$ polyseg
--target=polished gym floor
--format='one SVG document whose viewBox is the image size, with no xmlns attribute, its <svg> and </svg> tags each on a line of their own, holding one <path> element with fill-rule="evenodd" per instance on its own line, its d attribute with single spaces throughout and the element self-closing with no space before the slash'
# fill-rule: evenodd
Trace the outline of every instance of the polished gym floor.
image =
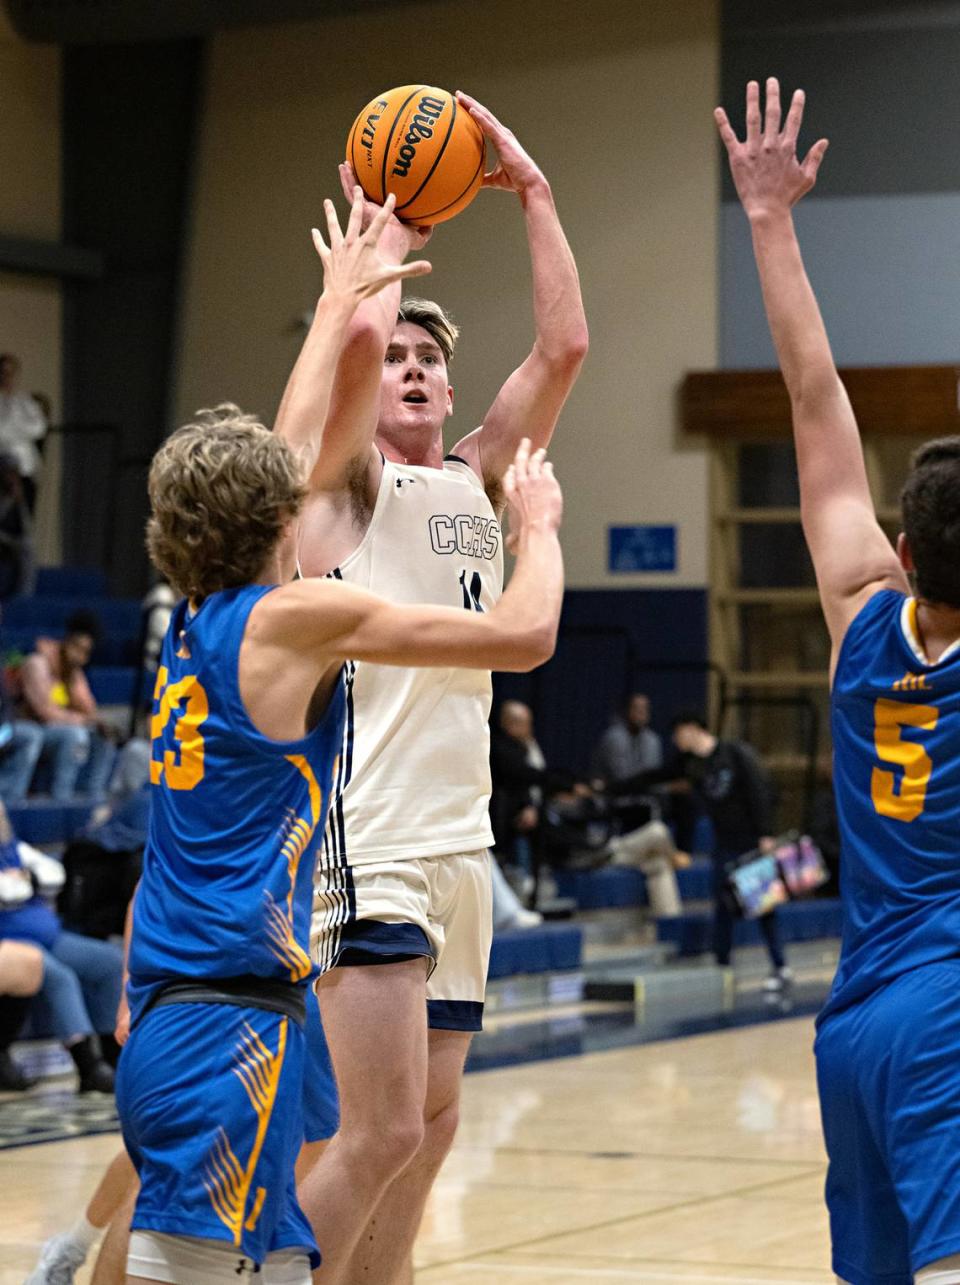
<svg viewBox="0 0 960 1285">
<path fill-rule="evenodd" d="M 822 1201 L 825 1160 L 820 1134 L 812 1055 L 812 1011 L 823 990 L 818 984 L 798 988 L 794 1006 L 770 1003 L 754 986 L 713 1017 L 644 1014 L 627 1005 L 572 1004 L 542 1013 L 495 1017 L 475 1050 L 475 1071 L 466 1078 L 461 1133 L 432 1197 L 417 1248 L 417 1280 L 425 1285 L 582 1285 L 586 1282 L 684 1282 L 688 1285 L 831 1285 L 826 1219 Z M 20 1285 L 43 1239 L 78 1212 L 118 1143 L 109 1133 L 0 1150 L 0 1285 Z"/>
</svg>

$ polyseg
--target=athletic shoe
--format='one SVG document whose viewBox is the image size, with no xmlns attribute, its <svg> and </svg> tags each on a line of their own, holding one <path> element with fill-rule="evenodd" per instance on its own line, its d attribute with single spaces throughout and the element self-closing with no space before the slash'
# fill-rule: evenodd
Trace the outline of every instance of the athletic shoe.
<svg viewBox="0 0 960 1285">
<path fill-rule="evenodd" d="M 108 1063 L 102 1060 L 98 1060 L 80 1077 L 79 1092 L 83 1094 L 93 1092 L 108 1094 L 113 1094 L 115 1090 L 115 1073 Z"/>
<path fill-rule="evenodd" d="M 7 1050 L 1 1050 L 0 1055 L 0 1091 L 22 1092 L 27 1090 L 37 1083 L 36 1079 L 27 1077 L 14 1060 Z"/>
<path fill-rule="evenodd" d="M 526 909 L 521 907 L 517 912 L 509 926 L 511 930 L 526 929 L 538 926 L 543 922 L 543 915 L 536 911 Z"/>
<path fill-rule="evenodd" d="M 75 1280 L 75 1273 L 85 1262 L 87 1255 L 85 1250 L 66 1232 L 49 1239 L 42 1248 L 40 1259 L 36 1267 L 26 1280 L 23 1285 L 72 1285 Z"/>
<path fill-rule="evenodd" d="M 763 986 L 764 990 L 771 992 L 778 992 L 783 990 L 794 981 L 794 972 L 788 966 L 784 966 L 776 971 L 764 981 Z"/>
</svg>

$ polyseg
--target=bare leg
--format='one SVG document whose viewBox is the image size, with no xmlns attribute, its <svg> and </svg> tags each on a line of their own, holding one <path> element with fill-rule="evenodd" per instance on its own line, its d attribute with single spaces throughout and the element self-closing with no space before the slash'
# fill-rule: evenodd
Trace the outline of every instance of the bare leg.
<svg viewBox="0 0 960 1285">
<path fill-rule="evenodd" d="M 113 1218 L 103 1241 L 91 1279 L 91 1285 L 124 1285 L 126 1278 L 126 1267 L 130 1236 L 130 1225 L 136 1200 L 137 1188 Z"/>
<path fill-rule="evenodd" d="M 130 1203 L 135 1197 L 138 1186 L 137 1175 L 125 1149 L 119 1152 L 110 1163 L 87 1207 L 86 1216 L 90 1223 L 97 1227 L 104 1228 L 112 1221 L 121 1207 Z"/>
<path fill-rule="evenodd" d="M 326 1285 L 343 1285 L 351 1254 L 376 1205 L 392 1180 L 411 1162 L 423 1141 L 423 1113 L 427 1090 L 426 962 L 419 959 L 400 963 L 338 968 L 322 978 L 317 989 L 323 1023 L 340 1092 L 341 1125 L 320 1159 L 300 1183 L 299 1198 L 316 1234 L 324 1260 L 318 1278 Z"/>
<path fill-rule="evenodd" d="M 467 1033 L 432 1029 L 429 1033 L 428 1091 L 424 1113 L 424 1137 L 420 1148 L 410 1164 L 394 1179 L 377 1205 L 351 1259 L 345 1285 L 361 1285 L 365 1282 L 381 1282 L 385 1285 L 403 1285 L 412 1280 L 411 1255 L 429 1193 L 454 1140 L 458 1123 L 460 1090 L 464 1064 L 472 1036 Z"/>
</svg>

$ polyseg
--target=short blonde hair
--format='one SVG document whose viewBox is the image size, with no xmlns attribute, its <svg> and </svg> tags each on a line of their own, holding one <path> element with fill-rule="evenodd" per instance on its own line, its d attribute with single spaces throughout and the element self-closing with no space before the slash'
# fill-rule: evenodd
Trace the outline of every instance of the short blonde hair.
<svg viewBox="0 0 960 1285">
<path fill-rule="evenodd" d="M 460 331 L 458 326 L 439 304 L 425 299 L 410 297 L 401 300 L 397 319 L 398 323 L 408 322 L 420 326 L 428 332 L 440 348 L 448 365 L 452 360 Z"/>
<path fill-rule="evenodd" d="M 232 404 L 223 404 L 212 410 L 199 411 L 195 421 L 176 430 L 154 455 L 149 476 L 151 515 L 147 527 L 147 546 L 153 564 L 179 595 L 198 601 L 218 591 L 255 582 L 276 547 L 286 523 L 298 514 L 306 493 L 299 464 L 284 441 Z"/>
</svg>

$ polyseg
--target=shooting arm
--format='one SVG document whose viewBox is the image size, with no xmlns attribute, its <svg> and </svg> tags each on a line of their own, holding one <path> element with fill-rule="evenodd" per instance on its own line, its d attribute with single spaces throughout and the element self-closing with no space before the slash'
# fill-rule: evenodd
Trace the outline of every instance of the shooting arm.
<svg viewBox="0 0 960 1285">
<path fill-rule="evenodd" d="M 482 426 L 463 440 L 454 450 L 471 464 L 488 486 L 496 486 L 523 437 L 529 438 L 535 448 L 548 446 L 560 413 L 578 374 L 588 348 L 588 334 L 576 265 L 555 208 L 552 192 L 546 179 L 515 138 L 491 113 L 464 95 L 458 96 L 499 151 L 500 163 L 484 184 L 515 192 L 520 198 L 525 218 L 532 267 L 535 338 L 533 349 L 522 365 L 507 380 L 484 419 Z"/>
</svg>

